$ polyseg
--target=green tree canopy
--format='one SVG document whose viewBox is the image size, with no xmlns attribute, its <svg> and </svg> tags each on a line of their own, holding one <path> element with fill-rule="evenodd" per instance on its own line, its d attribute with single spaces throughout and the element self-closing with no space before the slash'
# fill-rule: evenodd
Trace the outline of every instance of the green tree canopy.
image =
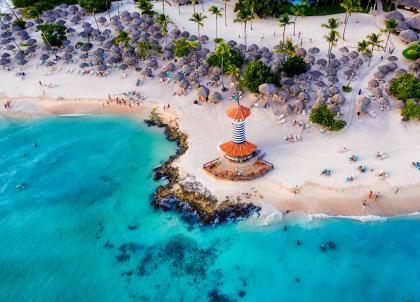
<svg viewBox="0 0 420 302">
<path fill-rule="evenodd" d="M 244 87 L 248 88 L 249 91 L 254 92 L 258 92 L 258 88 L 260 85 L 265 83 L 278 84 L 279 81 L 277 76 L 272 73 L 270 68 L 261 61 L 259 60 L 255 60 L 250 62 L 249 62 L 244 71 L 243 79 L 242 79 L 241 83 Z"/>
<path fill-rule="evenodd" d="M 38 30 L 41 30 L 42 34 L 42 38 L 45 44 L 51 46 L 58 47 L 62 46 L 62 41 L 66 39 L 66 28 L 65 26 L 60 24 L 55 24 L 45 23 L 41 25 L 36 26 Z"/>
<path fill-rule="evenodd" d="M 111 1 L 107 0 L 78 0 L 78 4 L 89 12 L 103 12 L 109 9 L 111 5 Z"/>
<path fill-rule="evenodd" d="M 313 107 L 311 111 L 309 116 L 309 120 L 313 123 L 317 124 L 328 130 L 333 131 L 338 131 L 345 127 L 346 123 L 345 121 L 341 120 L 336 120 L 335 117 L 335 113 L 328 108 L 326 104 L 320 104 L 320 105 Z"/>
<path fill-rule="evenodd" d="M 409 99 L 420 99 L 420 81 L 414 75 L 407 73 L 402 74 L 391 80 L 390 85 L 390 93 L 400 100 L 405 101 Z"/>
</svg>

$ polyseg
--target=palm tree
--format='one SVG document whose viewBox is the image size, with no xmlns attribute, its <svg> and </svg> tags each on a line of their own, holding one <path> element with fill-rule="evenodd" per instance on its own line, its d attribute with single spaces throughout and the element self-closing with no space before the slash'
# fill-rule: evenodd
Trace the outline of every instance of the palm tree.
<svg viewBox="0 0 420 302">
<path fill-rule="evenodd" d="M 346 12 L 345 15 L 344 25 L 343 34 L 343 40 L 345 40 L 345 36 L 346 28 L 348 21 L 352 13 L 362 11 L 360 0 L 345 0 L 339 5 L 344 8 Z"/>
<path fill-rule="evenodd" d="M 198 0 L 191 0 L 191 2 L 193 6 L 193 12 L 196 13 L 196 10 L 195 5 L 196 5 Z"/>
<path fill-rule="evenodd" d="M 171 5 L 170 2 L 169 2 L 166 0 L 162 0 L 162 13 L 165 14 L 165 2 L 169 5 Z"/>
<path fill-rule="evenodd" d="M 160 14 L 157 19 L 157 23 L 160 25 L 162 29 L 162 33 L 165 37 L 165 43 L 167 46 L 168 42 L 168 25 L 173 23 L 169 16 L 170 15 Z"/>
<path fill-rule="evenodd" d="M 369 47 L 369 43 L 366 40 L 362 40 L 357 43 L 357 51 L 364 55 L 371 55 L 371 51 Z"/>
<path fill-rule="evenodd" d="M 204 13 L 204 0 L 200 0 L 202 5 L 202 10 Z"/>
<path fill-rule="evenodd" d="M 294 45 L 292 39 L 288 38 L 285 42 L 281 44 L 279 49 L 274 52 L 278 53 L 282 53 L 285 54 L 290 57 L 295 56 L 296 54 L 296 45 Z"/>
<path fill-rule="evenodd" d="M 324 38 L 328 43 L 328 66 L 330 66 L 330 64 L 332 48 L 335 47 L 340 36 L 340 34 L 337 30 L 333 29 L 331 29 L 328 34 L 324 36 Z"/>
<path fill-rule="evenodd" d="M 296 22 L 298 17 L 302 17 L 302 19 L 303 19 L 305 15 L 305 11 L 308 6 L 308 2 L 306 0 L 304 0 L 299 3 L 299 4 L 291 6 L 291 11 L 294 16 L 293 29 L 293 34 L 295 37 L 295 32 Z"/>
<path fill-rule="evenodd" d="M 98 31 L 99 30 L 99 26 L 96 18 L 96 10 L 94 10 L 93 13 L 94 20 L 97 26 Z"/>
<path fill-rule="evenodd" d="M 382 32 L 387 34 L 387 37 L 386 42 L 384 47 L 384 51 L 386 51 L 387 45 L 389 41 L 391 32 L 392 33 L 395 32 L 396 27 L 398 26 L 398 22 L 396 19 L 392 18 L 391 19 L 385 20 L 384 25 L 385 23 L 385 27 L 382 31 Z"/>
<path fill-rule="evenodd" d="M 110 23 L 111 21 L 111 19 L 110 10 L 112 6 L 112 1 L 110 4 L 110 0 L 107 0 L 107 3 L 108 7 L 107 11 L 109 18 Z"/>
<path fill-rule="evenodd" d="M 279 17 L 278 20 L 279 23 L 282 28 L 283 26 L 283 36 L 282 43 L 284 43 L 285 39 L 285 34 L 286 26 L 291 24 L 295 22 L 291 22 L 290 16 L 286 13 L 285 13 Z"/>
<path fill-rule="evenodd" d="M 322 27 L 332 30 L 336 30 L 339 26 L 341 22 L 337 19 L 333 18 L 330 18 L 328 19 L 326 24 L 321 24 L 321 28 Z"/>
<path fill-rule="evenodd" d="M 21 20 L 20 19 L 17 15 L 13 9 L 9 4 L 8 1 L 4 1 L 4 2 L 8 7 L 11 11 L 17 20 Z"/>
<path fill-rule="evenodd" d="M 224 16 L 225 22 L 225 26 L 227 26 L 227 2 L 231 1 L 229 0 L 224 0 L 224 10 L 225 12 Z"/>
<path fill-rule="evenodd" d="M 372 33 L 367 36 L 367 42 L 371 47 L 371 51 L 372 55 L 369 59 L 368 68 L 370 65 L 373 54 L 374 49 L 375 47 L 379 49 L 380 48 L 382 48 L 381 43 L 382 45 L 383 40 L 380 39 L 380 34 Z"/>
<path fill-rule="evenodd" d="M 195 12 L 189 20 L 189 21 L 193 22 L 197 24 L 198 32 L 198 37 L 200 37 L 200 27 L 203 27 L 204 25 L 203 21 L 208 17 L 206 16 L 201 13 L 197 13 Z"/>
<path fill-rule="evenodd" d="M 240 68 L 232 64 L 228 66 L 226 72 L 228 75 L 230 80 L 235 80 L 235 82 L 237 81 L 240 76 Z"/>
<path fill-rule="evenodd" d="M 248 7 L 250 14 L 251 18 L 250 23 L 250 28 L 252 32 L 253 29 L 253 20 L 255 17 L 255 0 L 248 0 Z"/>
<path fill-rule="evenodd" d="M 210 13 L 215 16 L 216 26 L 216 40 L 218 37 L 218 17 L 221 17 L 223 9 L 216 6 L 211 6 L 209 9 Z"/>
<path fill-rule="evenodd" d="M 243 23 L 244 25 L 244 41 L 246 47 L 247 45 L 247 22 L 251 20 L 250 12 L 247 10 L 239 10 L 237 13 L 236 19 L 233 21 L 236 23 Z"/>
<path fill-rule="evenodd" d="M 214 54 L 222 56 L 221 57 L 221 77 L 222 87 L 222 91 L 225 91 L 226 89 L 224 85 L 223 77 L 224 71 L 224 59 L 226 55 L 230 53 L 230 48 L 223 40 L 219 42 Z"/>
</svg>

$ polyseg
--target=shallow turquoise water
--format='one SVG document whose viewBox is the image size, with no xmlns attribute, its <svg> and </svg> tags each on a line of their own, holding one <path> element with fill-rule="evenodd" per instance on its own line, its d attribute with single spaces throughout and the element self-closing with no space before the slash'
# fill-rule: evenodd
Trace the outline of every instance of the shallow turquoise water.
<svg viewBox="0 0 420 302">
<path fill-rule="evenodd" d="M 149 205 L 149 196 L 158 184 L 151 179 L 153 168 L 175 151 L 175 145 L 166 141 L 159 131 L 126 119 L 111 117 L 92 117 L 62 118 L 25 122 L 0 121 L 0 301 L 209 301 L 223 298 L 239 301 L 364 301 L 420 301 L 420 218 L 394 219 L 371 223 L 361 223 L 339 219 L 288 222 L 287 232 L 283 230 L 285 221 L 265 226 L 259 220 L 255 220 L 212 228 L 193 227 L 181 221 L 176 214 L 156 211 Z M 322 252 L 319 245 L 330 240 L 336 242 L 336 248 Z M 302 245 L 296 246 L 296 240 L 300 240 Z"/>
</svg>

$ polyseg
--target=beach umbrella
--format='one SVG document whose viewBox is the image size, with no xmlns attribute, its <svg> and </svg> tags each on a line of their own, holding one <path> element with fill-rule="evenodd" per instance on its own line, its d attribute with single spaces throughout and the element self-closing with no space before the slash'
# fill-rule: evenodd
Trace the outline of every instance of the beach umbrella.
<svg viewBox="0 0 420 302">
<path fill-rule="evenodd" d="M 25 57 L 26 57 L 24 52 L 22 51 L 18 51 L 15 56 L 15 59 L 20 60 L 25 59 Z"/>
<path fill-rule="evenodd" d="M 197 72 L 192 72 L 188 77 L 189 81 L 194 82 L 198 81 L 199 80 L 199 76 Z"/>
<path fill-rule="evenodd" d="M 79 58 L 79 59 L 84 60 L 89 58 L 87 57 L 89 57 L 87 53 L 84 53 L 80 55 Z"/>
<path fill-rule="evenodd" d="M 344 55 L 340 57 L 339 59 L 343 64 L 344 62 L 344 64 L 349 62 L 350 60 L 348 56 Z"/>
<path fill-rule="evenodd" d="M 341 62 L 337 59 L 332 59 L 330 62 L 330 66 L 334 68 L 337 68 L 341 66 Z"/>
<path fill-rule="evenodd" d="M 89 64 L 88 64 L 84 62 L 80 64 L 79 63 L 79 67 L 83 69 L 89 67 Z"/>
<path fill-rule="evenodd" d="M 146 64 L 146 66 L 150 68 L 155 69 L 158 67 L 158 64 L 156 60 L 152 59 L 150 59 Z"/>
<path fill-rule="evenodd" d="M 18 59 L 17 64 L 22 66 L 27 64 L 29 62 L 25 59 L 21 60 L 19 60 Z"/>
<path fill-rule="evenodd" d="M 344 104 L 345 100 L 344 96 L 342 94 L 338 93 L 334 95 L 333 95 L 331 99 L 331 103 L 338 105 L 340 105 Z"/>
<path fill-rule="evenodd" d="M 64 60 L 68 61 L 72 60 L 73 56 L 69 53 L 65 53 L 67 54 L 64 54 L 63 59 L 64 57 Z"/>
<path fill-rule="evenodd" d="M 339 106 L 336 104 L 332 104 L 328 105 L 328 108 L 335 113 L 339 113 L 341 111 Z"/>
<path fill-rule="evenodd" d="M 388 61 L 393 62 L 398 61 L 398 58 L 395 56 L 389 56 L 387 59 Z"/>
<path fill-rule="evenodd" d="M 1 57 L 4 58 L 9 58 L 10 56 L 10 54 L 8 53 L 2 53 Z"/>
<path fill-rule="evenodd" d="M 391 62 L 387 64 L 386 65 L 384 65 L 388 67 L 390 71 L 395 71 L 398 67 L 398 66 L 395 62 Z"/>
<path fill-rule="evenodd" d="M 376 99 L 378 99 L 382 97 L 383 95 L 383 93 L 380 87 L 375 87 L 377 88 L 374 88 L 371 90 L 373 95 L 374 95 Z"/>
<path fill-rule="evenodd" d="M 297 99 L 301 101 L 309 101 L 310 99 L 310 97 L 308 93 L 303 91 L 301 92 L 297 95 Z"/>
<path fill-rule="evenodd" d="M 190 65 L 184 65 L 182 69 L 182 71 L 185 75 L 189 75 L 193 70 L 193 67 Z"/>
<path fill-rule="evenodd" d="M 310 64 L 314 64 L 315 61 L 315 57 L 311 55 L 309 55 L 304 58 L 305 63 Z"/>
<path fill-rule="evenodd" d="M 204 66 L 202 65 L 197 68 L 197 72 L 199 76 L 204 76 L 208 74 L 208 69 Z"/>
<path fill-rule="evenodd" d="M 27 43 L 29 46 L 33 46 L 37 44 L 37 40 L 33 39 L 29 39 L 27 42 Z"/>
<path fill-rule="evenodd" d="M 64 51 L 67 53 L 71 53 L 75 50 L 74 46 L 69 45 L 69 46 L 66 47 Z"/>
<path fill-rule="evenodd" d="M 390 107 L 391 104 L 390 103 L 389 99 L 382 97 L 381 96 L 378 100 L 379 105 L 383 106 L 384 107 Z"/>
<path fill-rule="evenodd" d="M 351 51 L 348 55 L 351 59 L 355 59 L 359 57 L 359 53 L 356 51 Z"/>
<path fill-rule="evenodd" d="M 173 78 L 175 82 L 179 82 L 183 80 L 184 78 L 184 74 L 180 72 L 176 72 Z"/>
<path fill-rule="evenodd" d="M 396 70 L 394 74 L 396 75 L 394 76 L 397 76 L 403 74 L 407 72 L 405 69 L 399 69 L 397 70 Z"/>
<path fill-rule="evenodd" d="M 175 70 L 175 68 L 176 68 L 174 63 L 169 63 L 165 65 L 163 69 L 166 71 L 167 71 L 171 72 Z"/>
<path fill-rule="evenodd" d="M 349 49 L 346 47 L 342 47 L 338 50 L 343 54 L 345 54 L 349 53 Z"/>
<path fill-rule="evenodd" d="M 390 68 L 389 67 L 385 65 L 382 65 L 378 67 L 377 70 L 382 73 L 385 74 L 386 74 L 390 72 Z"/>
<path fill-rule="evenodd" d="M 332 86 L 328 88 L 328 91 L 331 96 L 335 95 L 340 93 L 340 89 L 336 86 Z"/>
<path fill-rule="evenodd" d="M 221 94 L 218 92 L 216 91 L 212 93 L 209 96 L 209 101 L 215 103 L 219 103 L 221 102 L 223 98 Z"/>
<path fill-rule="evenodd" d="M 328 77 L 327 78 L 327 79 L 329 83 L 334 84 L 338 83 L 339 81 L 338 77 L 334 76 L 330 76 Z"/>
<path fill-rule="evenodd" d="M 288 103 L 285 103 L 281 105 L 280 110 L 282 114 L 286 115 L 290 114 L 293 110 L 292 105 Z"/>
<path fill-rule="evenodd" d="M 186 89 L 190 86 L 190 82 L 186 79 L 183 79 L 179 84 L 180 88 Z"/>
<path fill-rule="evenodd" d="M 275 85 L 267 83 L 266 83 L 259 85 L 258 89 L 260 93 L 267 95 L 271 95 L 275 93 L 277 89 Z"/>
<path fill-rule="evenodd" d="M 55 65 L 55 62 L 51 61 L 48 61 L 46 65 L 47 67 L 51 67 Z"/>
<path fill-rule="evenodd" d="M 324 59 L 318 59 L 316 62 L 316 64 L 320 66 L 320 67 L 324 67 L 329 63 Z"/>
<path fill-rule="evenodd" d="M 306 51 L 304 48 L 298 48 L 296 51 L 296 55 L 300 56 L 301 57 L 305 57 L 307 52 Z"/>
<path fill-rule="evenodd" d="M 320 49 L 316 47 L 311 47 L 313 48 L 309 48 L 308 51 L 310 54 L 318 54 L 320 51 Z"/>
<path fill-rule="evenodd" d="M 5 57 L 2 57 L 0 60 L 0 65 L 4 66 L 10 64 L 10 59 Z"/>
<path fill-rule="evenodd" d="M 161 71 L 158 75 L 158 78 L 161 79 L 165 79 L 167 76 L 166 72 Z"/>
<path fill-rule="evenodd" d="M 331 76 L 335 76 L 337 74 L 337 70 L 332 66 L 327 66 L 325 69 L 325 73 L 330 76 L 333 75 Z"/>
<path fill-rule="evenodd" d="M 198 97 L 202 99 L 203 99 L 203 98 L 207 100 L 208 96 L 209 96 L 209 92 L 210 92 L 208 88 L 204 86 L 201 86 L 197 92 Z"/>
<path fill-rule="evenodd" d="M 202 35 L 199 37 L 199 41 L 204 44 L 205 43 L 209 40 L 209 37 L 206 35 Z"/>
<path fill-rule="evenodd" d="M 394 19 L 398 20 L 399 21 L 403 21 L 405 20 L 404 15 L 400 12 L 395 10 L 384 14 L 383 17 L 385 20 Z"/>
<path fill-rule="evenodd" d="M 104 17 L 101 17 L 97 19 L 98 23 L 101 24 L 105 24 L 107 21 L 108 20 Z"/>
<path fill-rule="evenodd" d="M 412 18 L 407 19 L 407 23 L 409 27 L 416 31 L 420 32 L 420 14 L 416 14 L 411 17 Z M 417 7 L 418 9 L 418 6 Z"/>
<path fill-rule="evenodd" d="M 73 16 L 70 20 L 71 23 L 76 24 L 81 21 L 81 19 L 78 15 L 74 15 L 76 16 Z"/>
<path fill-rule="evenodd" d="M 107 65 L 103 64 L 101 64 L 100 66 L 99 64 L 98 70 L 104 72 L 102 71 L 106 71 L 108 69 Z"/>
<path fill-rule="evenodd" d="M 378 71 L 373 74 L 374 78 L 378 80 L 382 80 L 384 79 L 386 75 L 383 73 Z"/>
<path fill-rule="evenodd" d="M 146 68 L 142 70 L 141 73 L 144 77 L 151 77 L 152 75 L 152 70 L 150 68 Z"/>
</svg>

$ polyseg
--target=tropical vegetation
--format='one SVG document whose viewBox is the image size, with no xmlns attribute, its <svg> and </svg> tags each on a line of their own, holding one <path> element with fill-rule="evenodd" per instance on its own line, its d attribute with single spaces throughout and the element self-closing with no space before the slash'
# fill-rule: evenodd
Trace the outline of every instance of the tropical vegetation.
<svg viewBox="0 0 420 302">
<path fill-rule="evenodd" d="M 396 77 L 390 81 L 390 93 L 400 100 L 405 101 L 409 99 L 420 99 L 420 80 L 413 75 L 409 73 L 405 73 Z"/>
<path fill-rule="evenodd" d="M 41 31 L 41 35 L 44 42 L 47 45 L 55 47 L 61 47 L 62 45 L 62 41 L 66 39 L 66 28 L 64 25 L 58 24 L 45 23 L 37 26 L 37 29 Z"/>
<path fill-rule="evenodd" d="M 248 63 L 244 70 L 243 77 L 241 81 L 242 86 L 246 87 L 250 91 L 256 93 L 258 92 L 258 87 L 262 84 L 269 83 L 277 85 L 279 81 L 278 75 L 273 74 L 269 66 L 265 65 L 261 60 L 255 60 Z"/>
<path fill-rule="evenodd" d="M 328 108 L 326 104 L 321 104 L 312 108 L 312 109 L 309 115 L 309 120 L 313 123 L 317 124 L 326 129 L 332 131 L 338 131 L 345 127 L 346 123 L 345 121 L 337 119 L 335 119 L 335 113 L 331 110 Z"/>
<path fill-rule="evenodd" d="M 402 53 L 405 58 L 411 60 L 415 60 L 419 58 L 420 58 L 420 42 L 418 41 L 416 42 L 414 42 L 404 49 Z"/>
</svg>

